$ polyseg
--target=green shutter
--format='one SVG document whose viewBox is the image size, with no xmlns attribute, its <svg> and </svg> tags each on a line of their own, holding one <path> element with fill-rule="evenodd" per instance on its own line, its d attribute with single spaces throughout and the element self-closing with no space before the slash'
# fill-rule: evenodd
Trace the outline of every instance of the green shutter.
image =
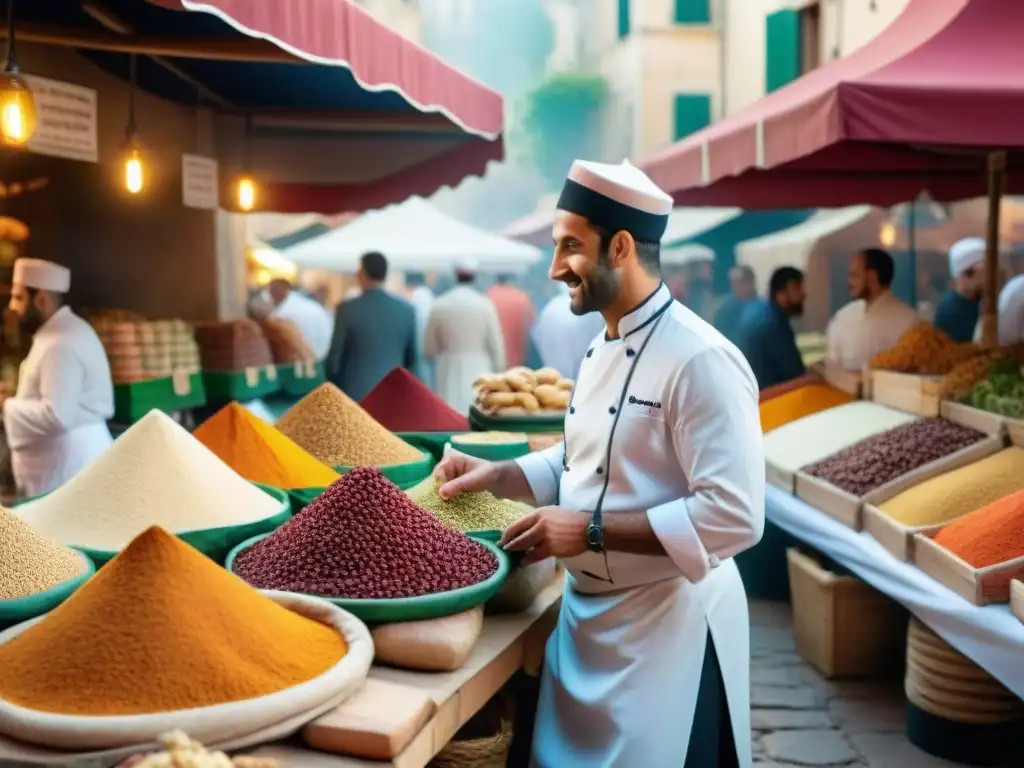
<svg viewBox="0 0 1024 768">
<path fill-rule="evenodd" d="M 711 121 L 711 97 L 706 94 L 694 94 L 679 94 L 675 95 L 674 114 L 674 139 L 679 140 L 709 125 Z"/>
<path fill-rule="evenodd" d="M 618 36 L 620 39 L 626 37 L 630 34 L 630 0 L 618 0 Z"/>
<path fill-rule="evenodd" d="M 799 11 L 786 9 L 769 14 L 766 19 L 766 57 L 765 62 L 766 82 L 766 92 L 774 91 L 799 77 L 801 73 L 801 25 Z"/>
<path fill-rule="evenodd" d="M 706 24 L 710 23 L 710 4 L 709 0 L 674 0 L 675 10 L 674 19 L 676 23 L 685 24 Z"/>
</svg>

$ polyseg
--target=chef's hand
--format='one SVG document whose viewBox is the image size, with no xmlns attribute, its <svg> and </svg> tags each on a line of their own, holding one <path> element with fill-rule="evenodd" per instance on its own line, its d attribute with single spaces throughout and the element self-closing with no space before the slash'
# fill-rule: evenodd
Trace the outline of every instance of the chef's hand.
<svg viewBox="0 0 1024 768">
<path fill-rule="evenodd" d="M 491 462 L 464 454 L 451 448 L 449 443 L 445 448 L 444 456 L 433 472 L 434 478 L 441 483 L 438 492 L 442 499 L 449 500 L 462 493 L 488 491 L 502 498 L 527 499 L 532 495 L 524 474 L 517 464 L 511 461 Z"/>
<path fill-rule="evenodd" d="M 563 559 L 579 556 L 588 550 L 586 532 L 590 522 L 591 514 L 554 506 L 538 509 L 516 521 L 505 530 L 498 545 L 510 552 L 527 552 L 522 564 L 527 565 L 552 557 Z"/>
</svg>

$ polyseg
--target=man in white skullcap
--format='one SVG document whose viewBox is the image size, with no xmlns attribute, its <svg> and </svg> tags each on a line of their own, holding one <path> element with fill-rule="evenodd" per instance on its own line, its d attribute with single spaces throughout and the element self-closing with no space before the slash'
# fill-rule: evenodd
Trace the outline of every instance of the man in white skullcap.
<svg viewBox="0 0 1024 768">
<path fill-rule="evenodd" d="M 449 406 L 462 413 L 467 413 L 474 399 L 472 382 L 482 374 L 499 372 L 505 369 L 506 352 L 498 314 L 493 302 L 474 287 L 477 265 L 473 259 L 462 259 L 455 265 L 456 285 L 435 300 L 430 312 L 425 333 L 424 352 L 433 362 L 436 392 Z"/>
<path fill-rule="evenodd" d="M 933 324 L 957 342 L 969 342 L 974 338 L 980 315 L 980 307 L 985 281 L 985 240 L 979 237 L 969 237 L 956 242 L 949 251 L 949 263 L 952 286 L 941 297 L 936 307 Z"/>
<path fill-rule="evenodd" d="M 733 557 L 757 543 L 763 531 L 765 476 L 756 379 L 741 352 L 718 331 L 671 297 L 659 274 L 659 243 L 674 201 L 636 167 L 576 161 L 558 201 L 550 277 L 568 285 L 574 313 L 600 312 L 605 326 L 585 354 L 565 421 L 564 441 L 556 447 L 507 462 L 488 463 L 450 450 L 435 471 L 443 498 L 480 489 L 525 500 L 539 508 L 506 529 L 500 543 L 509 551 L 526 552 L 525 563 L 558 557 L 569 572 L 558 624 L 547 646 L 533 745 L 533 764 L 541 768 L 720 768 L 751 765 L 749 694 L 749 625 L 745 592 Z"/>
<path fill-rule="evenodd" d="M 20 493 L 28 498 L 48 493 L 68 480 L 110 446 L 112 439 L 106 423 L 114 414 L 113 386 L 108 360 L 100 340 L 90 325 L 71 311 L 63 302 L 70 287 L 70 271 L 66 268 L 43 260 L 24 258 L 15 261 L 10 309 L 19 319 L 22 330 L 32 336 L 31 349 L 20 370 L 17 394 L 3 402 L 4 425 L 11 452 L 14 475 Z"/>
</svg>

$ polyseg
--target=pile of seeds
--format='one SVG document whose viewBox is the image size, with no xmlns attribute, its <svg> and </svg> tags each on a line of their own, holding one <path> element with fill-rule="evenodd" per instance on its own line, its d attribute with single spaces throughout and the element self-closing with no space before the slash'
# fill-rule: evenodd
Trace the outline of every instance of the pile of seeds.
<svg viewBox="0 0 1024 768">
<path fill-rule="evenodd" d="M 320 461 L 329 466 L 391 465 L 416 461 L 424 457 L 421 452 L 394 435 L 333 384 L 325 383 L 307 395 L 286 412 L 276 424 L 276 428 Z"/>
<path fill-rule="evenodd" d="M 451 439 L 452 445 L 463 444 L 491 444 L 514 443 L 522 443 L 527 441 L 527 435 L 524 433 L 515 433 L 499 431 L 485 431 L 483 432 L 470 432 L 458 435 L 453 435 Z"/>
<path fill-rule="evenodd" d="M 448 591 L 480 583 L 496 572 L 498 560 L 487 548 L 444 525 L 429 512 L 417 506 L 376 468 L 358 467 L 342 477 L 283 527 L 241 554 L 234 562 L 233 571 L 255 587 L 340 598 L 375 599 L 414 597 Z"/>
<path fill-rule="evenodd" d="M 985 433 L 939 418 L 928 418 L 897 427 L 863 440 L 819 462 L 806 467 L 804 471 L 859 497 L 899 477 L 985 439 Z"/>
<path fill-rule="evenodd" d="M 81 575 L 86 569 L 85 563 L 79 555 L 54 540 L 40 534 L 9 510 L 0 508 L 0 600 L 16 599 L 44 592 Z"/>
<path fill-rule="evenodd" d="M 360 401 L 361 407 L 376 420 L 390 430 L 397 432 L 450 432 L 470 429 L 465 416 L 450 407 L 426 385 L 405 368 L 395 367 Z"/>
<path fill-rule="evenodd" d="M 154 409 L 117 439 L 112 447 L 53 493 L 18 507 L 18 514 L 41 533 L 69 545 L 107 551 L 119 551 L 149 526 L 158 525 L 174 532 L 242 525 L 265 519 L 282 511 L 280 501 L 246 481 L 168 415 Z"/>
<path fill-rule="evenodd" d="M 488 492 L 462 493 L 447 502 L 439 496 L 440 481 L 433 477 L 429 477 L 407 491 L 407 495 L 418 505 L 432 512 L 439 520 L 457 530 L 465 532 L 489 530 L 503 530 L 532 509 L 527 505 L 516 501 L 500 499 Z"/>
</svg>

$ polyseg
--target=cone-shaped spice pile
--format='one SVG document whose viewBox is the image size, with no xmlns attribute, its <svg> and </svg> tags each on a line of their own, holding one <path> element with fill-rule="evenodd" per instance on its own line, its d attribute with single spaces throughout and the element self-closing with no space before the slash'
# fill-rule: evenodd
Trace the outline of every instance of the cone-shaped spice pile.
<svg viewBox="0 0 1024 768">
<path fill-rule="evenodd" d="M 283 527 L 241 554 L 234 562 L 234 572 L 256 587 L 340 598 L 403 598 L 443 592 L 483 582 L 499 568 L 496 556 L 485 547 L 446 526 L 426 510 L 419 507 L 375 468 L 359 467 L 342 477 Z"/>
<path fill-rule="evenodd" d="M 62 583 L 81 576 L 86 571 L 86 564 L 78 554 L 54 540 L 40 534 L 11 511 L 0 507 L 0 601 L 25 597 L 49 590 Z"/>
<path fill-rule="evenodd" d="M 453 432 L 469 430 L 469 425 L 465 417 L 450 407 L 407 369 L 399 367 L 393 369 L 380 381 L 360 403 L 363 409 L 389 430 L 396 432 Z"/>
<path fill-rule="evenodd" d="M 0 698 L 31 710 L 74 715 L 127 715 L 155 713 L 234 702 L 275 693 L 318 677 L 336 664 L 348 652 L 343 638 L 334 630 L 281 607 L 166 531 L 153 527 L 143 533 L 66 602 L 41 621 L 0 648 Z"/>
<path fill-rule="evenodd" d="M 276 424 L 277 429 L 323 463 L 331 467 L 369 465 L 378 466 L 411 462 L 421 459 L 423 454 L 390 432 L 333 384 L 325 383 L 307 395 L 286 412 Z"/>
<path fill-rule="evenodd" d="M 243 477 L 251 481 L 286 489 L 327 487 L 338 478 L 337 472 L 316 459 L 285 435 L 236 402 L 224 407 L 194 431 L 193 436 Z"/>
</svg>

